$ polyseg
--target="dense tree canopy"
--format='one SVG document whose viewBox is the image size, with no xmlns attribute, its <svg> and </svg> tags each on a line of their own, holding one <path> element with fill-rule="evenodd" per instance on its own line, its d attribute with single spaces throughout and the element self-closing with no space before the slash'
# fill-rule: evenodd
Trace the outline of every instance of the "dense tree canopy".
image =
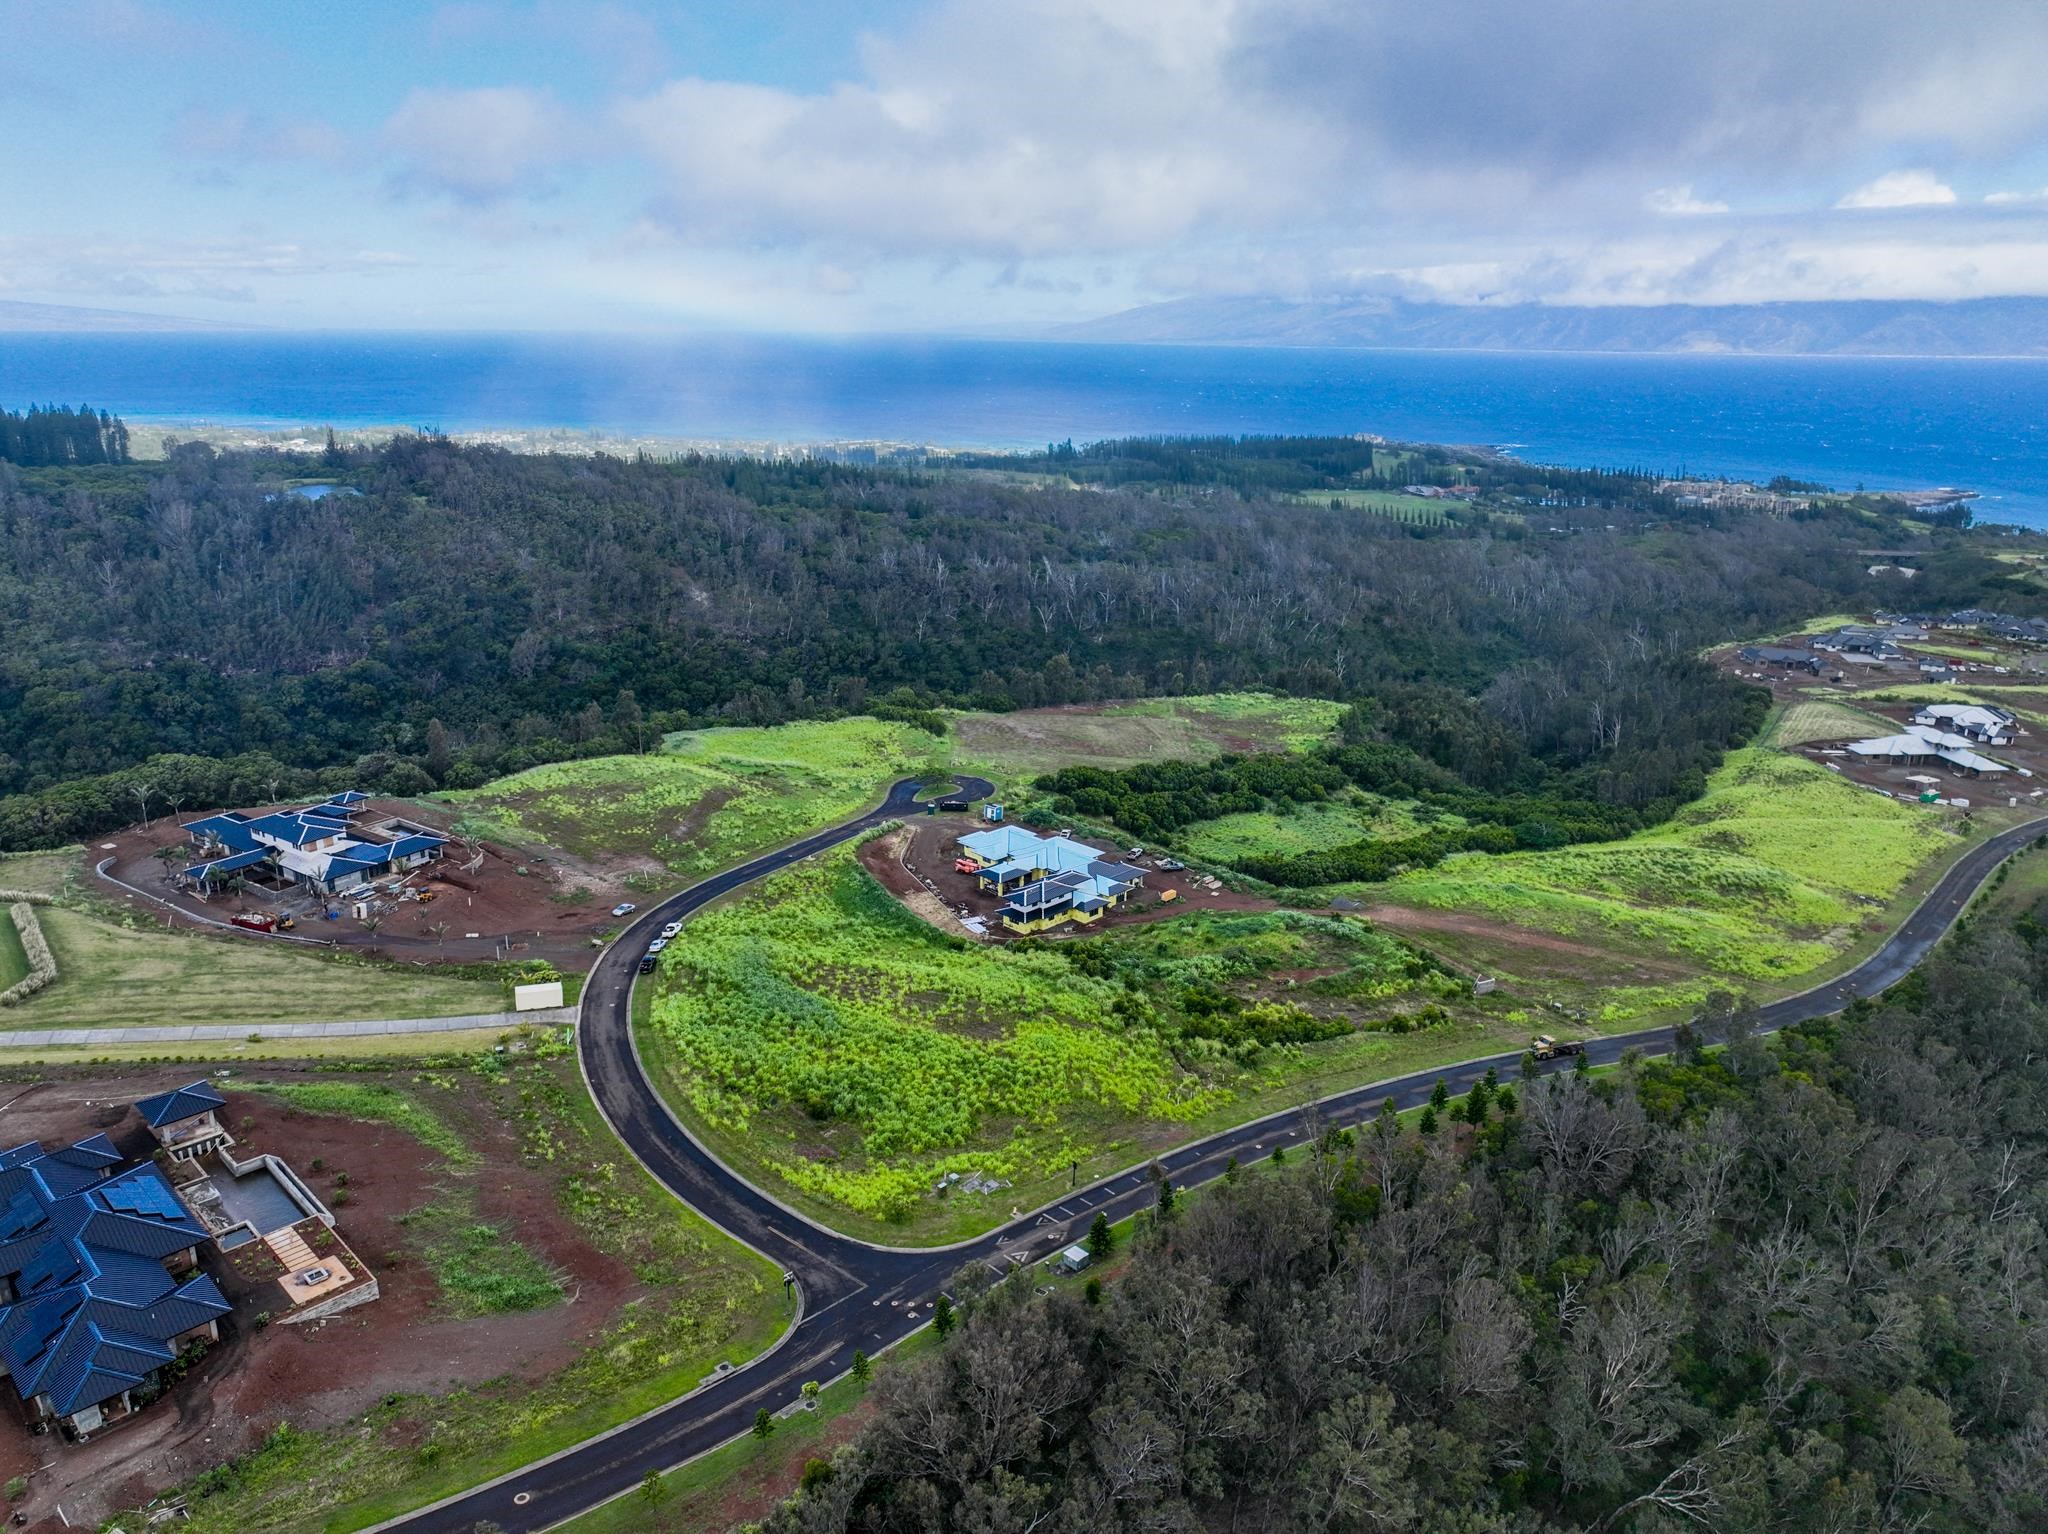
<svg viewBox="0 0 2048 1534">
<path fill-rule="evenodd" d="M 297 769 L 341 767 L 373 754 L 459 784 L 550 758 L 646 745 L 659 730 L 711 722 L 765 722 L 885 706 L 916 715 L 938 702 L 1002 708 L 1246 685 L 1378 703 L 1385 730 L 1487 792 L 1522 783 L 1527 762 L 1595 783 L 1581 797 L 1638 809 L 1672 793 L 1698 759 L 1681 739 L 1701 698 L 1698 646 L 1851 604 L 1874 588 L 1855 553 L 1865 522 L 1753 518 L 1736 527 L 1680 518 L 1633 477 L 1513 468 L 1587 504 L 1543 510 L 1540 524 L 1484 516 L 1429 529 L 1222 482 L 1184 494 L 1176 449 L 1151 481 L 1079 489 L 1047 473 L 869 470 L 815 461 L 524 456 L 409 436 L 372 451 L 344 446 L 301 457 L 177 447 L 166 463 L 28 468 L 0 464 L 0 795 L 24 797 L 169 754 L 225 759 L 262 751 Z M 1252 443 L 1241 457 L 1268 476 L 1328 483 L 1354 461 L 1357 443 Z M 19 825 L 100 829 L 43 805 L 0 803 L 0 845 L 22 845 Z M 1978 592 L 1996 565 L 1959 542 L 1952 579 L 1932 566 L 1922 585 Z M 347 490 L 311 501 L 290 486 L 323 473 Z"/>
<path fill-rule="evenodd" d="M 1290 1169 L 1251 1168 L 1149 1220 L 1128 1269 L 1097 1293 L 1035 1297 L 1028 1272 L 998 1285 L 978 1267 L 956 1281 L 963 1321 L 938 1355 L 885 1377 L 875 1420 L 764 1525 L 768 1534 L 1165 1530 L 1348 1531 L 1412 1534 L 1880 1534 L 2016 1534 L 2048 1527 L 2048 1352 L 2041 1160 L 2048 1151 L 2048 928 L 1975 932 L 1888 1003 L 1769 1043 L 1718 1001 L 1674 1061 L 1633 1065 L 1610 1079 L 1564 1073 L 1504 1082 L 1446 1102 L 1431 1133 L 1380 1121 L 1322 1142 Z"/>
<path fill-rule="evenodd" d="M 129 461 L 128 432 L 125 422 L 87 407 L 33 406 L 24 412 L 0 411 L 0 461 L 29 466 L 122 464 Z"/>
</svg>

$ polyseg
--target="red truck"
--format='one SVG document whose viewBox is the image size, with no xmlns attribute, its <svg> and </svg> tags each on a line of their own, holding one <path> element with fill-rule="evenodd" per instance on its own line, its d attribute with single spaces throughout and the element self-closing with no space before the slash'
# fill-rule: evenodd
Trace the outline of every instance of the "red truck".
<svg viewBox="0 0 2048 1534">
<path fill-rule="evenodd" d="M 277 924 L 274 918 L 268 915 L 253 913 L 239 913 L 230 918 L 231 924 L 237 927 L 258 932 L 269 933 L 275 930 Z"/>
</svg>

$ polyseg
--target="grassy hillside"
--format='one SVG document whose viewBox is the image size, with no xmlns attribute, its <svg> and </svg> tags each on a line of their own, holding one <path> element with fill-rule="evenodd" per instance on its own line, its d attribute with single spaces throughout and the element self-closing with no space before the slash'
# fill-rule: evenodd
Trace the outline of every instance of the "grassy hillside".
<svg viewBox="0 0 2048 1534">
<path fill-rule="evenodd" d="M 1823 699 L 1804 699 L 1787 705 L 1766 730 L 1763 744 L 1787 748 L 1813 741 L 1864 738 L 1895 733 L 1897 726 L 1890 721 L 1840 702 Z"/>
<path fill-rule="evenodd" d="M 841 848 L 772 878 L 735 903 L 703 914 L 667 953 L 643 1034 L 644 1052 L 672 1099 L 724 1155 L 806 1210 L 840 1227 L 887 1237 L 938 1240 L 970 1233 L 1053 1193 L 1071 1165 L 1103 1171 L 1192 1133 L 1196 1124 L 1244 1118 L 1269 1094 L 1321 1071 L 1373 1067 L 1417 1026 L 1457 1031 L 1442 1004 L 1466 989 L 1403 945 L 1359 921 L 1296 913 L 1198 914 L 1055 945 L 980 946 L 940 934 L 899 906 Z M 948 1173 L 992 1177 L 1014 1185 L 983 1195 L 932 1193 Z"/>
<path fill-rule="evenodd" d="M 908 724 L 852 718 L 765 728 L 712 729 L 669 736 L 658 754 L 605 757 L 538 767 L 475 790 L 445 796 L 481 824 L 502 828 L 513 840 L 537 839 L 582 855 L 638 858 L 677 874 L 698 876 L 851 816 L 879 801 L 891 780 L 944 762 L 945 742 Z"/>
<path fill-rule="evenodd" d="M 1963 845 L 1943 822 L 1923 811 L 1854 787 L 1811 762 L 1752 747 L 1731 754 L 1704 796 L 1662 827 L 1618 843 L 1494 857 L 1461 855 L 1373 890 L 1373 896 L 1420 907 L 1478 913 L 1544 932 L 1613 940 L 1686 960 L 1708 976 L 1732 982 L 1782 980 L 1814 970 L 1851 945 L 1869 924 L 1888 925 L 1887 904 L 1935 859 Z"/>
<path fill-rule="evenodd" d="M 477 789 L 444 796 L 478 823 L 510 839 L 543 841 L 580 855 L 644 860 L 649 870 L 697 877 L 851 816 L 877 802 L 892 781 L 905 775 L 954 769 L 988 777 L 1006 794 L 1042 772 L 1077 763 L 1108 765 L 1251 750 L 1294 749 L 1323 740 L 1335 724 L 1341 705 L 1256 694 L 1217 695 L 993 714 L 951 714 L 944 738 L 907 724 L 857 717 L 762 728 L 722 728 L 671 734 L 658 754 L 607 757 L 538 767 Z"/>
</svg>

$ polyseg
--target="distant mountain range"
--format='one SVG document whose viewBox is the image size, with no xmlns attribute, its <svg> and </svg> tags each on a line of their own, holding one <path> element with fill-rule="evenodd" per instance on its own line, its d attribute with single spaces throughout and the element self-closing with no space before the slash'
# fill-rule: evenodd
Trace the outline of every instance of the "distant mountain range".
<svg viewBox="0 0 2048 1534">
<path fill-rule="evenodd" d="M 122 311 L 9 301 L 0 301 L 0 332 L 97 332 L 234 331 L 252 327 L 205 320 Z"/>
<path fill-rule="evenodd" d="M 1147 306 L 1056 329 L 1051 338 L 1072 341 L 1399 349 L 1959 357 L 2048 356 L 2048 298 L 2014 297 L 1955 301 L 1814 301 L 1716 306 L 1672 305 L 1644 306 L 1459 305 L 1373 298 L 1305 303 L 1263 298 L 1193 298 Z"/>
</svg>

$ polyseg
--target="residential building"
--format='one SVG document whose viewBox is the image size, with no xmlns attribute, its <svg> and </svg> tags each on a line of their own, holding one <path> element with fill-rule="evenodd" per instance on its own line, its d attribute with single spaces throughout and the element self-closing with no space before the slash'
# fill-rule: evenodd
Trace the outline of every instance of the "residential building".
<svg viewBox="0 0 2048 1534">
<path fill-rule="evenodd" d="M 300 886 L 325 895 L 337 894 L 390 875 L 411 870 L 441 856 L 447 839 L 428 828 L 392 817 L 373 825 L 358 825 L 367 796 L 350 790 L 312 807 L 256 815 L 230 810 L 186 824 L 199 859 L 180 872 L 179 879 L 200 889 L 237 876 L 283 887 Z"/>
<path fill-rule="evenodd" d="M 217 1115 L 227 1101 L 203 1079 L 173 1090 L 141 1099 L 134 1106 L 170 1160 L 187 1163 L 235 1143 Z"/>
<path fill-rule="evenodd" d="M 1846 748 L 1848 753 L 1863 760 L 1880 761 L 1893 765 L 1925 765 L 1940 761 L 1961 774 L 1974 777 L 2006 773 L 2007 767 L 1970 749 L 1972 742 L 1964 737 L 1929 726 L 1914 724 L 1900 734 L 1850 743 Z"/>
<path fill-rule="evenodd" d="M 1738 653 L 1738 658 L 1749 665 L 1796 670 L 1804 670 L 1815 675 L 1820 675 L 1824 664 L 1820 656 L 1807 649 L 1760 645 L 1743 646 Z"/>
<path fill-rule="evenodd" d="M 50 1152 L 32 1141 L 0 1153 L 0 1372 L 12 1384 L 31 1427 L 54 1423 L 66 1435 L 80 1440 L 128 1416 L 162 1391 L 185 1348 L 215 1341 L 230 1306 L 210 1277 L 197 1271 L 198 1247 L 208 1238 L 154 1162 L 127 1166 L 103 1133 Z"/>
<path fill-rule="evenodd" d="M 1065 836 L 1044 837 L 1017 825 L 1006 825 L 960 837 L 961 862 L 986 892 L 1006 897 L 999 913 L 1005 927 L 1018 932 L 1037 932 L 1068 921 L 1091 923 L 1125 900 L 1146 876 L 1143 869 L 1116 861 L 1095 848 Z"/>
<path fill-rule="evenodd" d="M 1913 715 L 1913 724 L 1963 736 L 1972 743 L 1999 746 L 2011 744 L 2018 732 L 2018 715 L 2002 707 L 1940 702 L 1927 704 Z"/>
</svg>

